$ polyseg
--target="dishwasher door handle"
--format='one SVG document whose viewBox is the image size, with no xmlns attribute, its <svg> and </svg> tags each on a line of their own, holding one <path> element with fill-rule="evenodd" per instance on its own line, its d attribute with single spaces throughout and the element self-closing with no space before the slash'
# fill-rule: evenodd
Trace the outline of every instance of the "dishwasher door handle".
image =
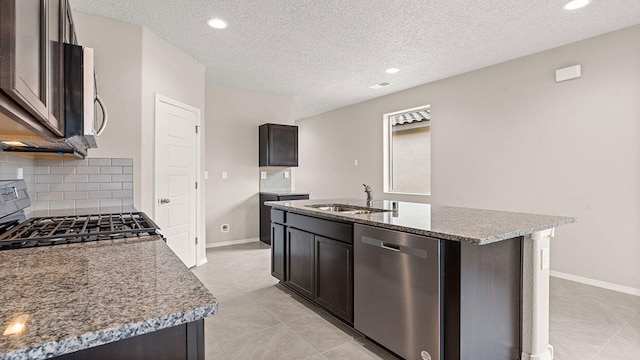
<svg viewBox="0 0 640 360">
<path fill-rule="evenodd" d="M 406 254 L 423 258 L 427 259 L 427 252 L 426 250 L 399 245 L 372 238 L 366 236 L 362 236 L 361 239 L 362 243 L 387 250 Z"/>
<path fill-rule="evenodd" d="M 380 241 L 380 246 L 381 248 L 393 251 L 399 252 L 400 250 L 400 246 L 395 244 L 389 243 L 382 241 Z"/>
</svg>

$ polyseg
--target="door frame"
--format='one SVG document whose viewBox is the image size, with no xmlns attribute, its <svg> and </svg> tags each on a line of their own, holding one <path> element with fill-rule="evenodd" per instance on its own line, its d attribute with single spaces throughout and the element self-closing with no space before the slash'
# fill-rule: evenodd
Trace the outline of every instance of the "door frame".
<svg viewBox="0 0 640 360">
<path fill-rule="evenodd" d="M 154 203 L 154 219 L 157 213 L 159 204 L 157 200 L 159 196 L 157 192 L 159 188 L 158 183 L 158 171 L 159 169 L 156 142 L 158 118 L 158 114 L 157 110 L 160 103 L 164 103 L 196 113 L 196 125 L 198 128 L 196 135 L 196 180 L 199 186 L 195 189 L 196 193 L 196 236 L 198 240 L 196 247 L 196 266 L 204 265 L 207 261 L 206 252 L 206 240 L 204 236 L 204 210 L 203 205 L 204 183 L 202 173 L 202 136 L 203 132 L 201 116 L 201 109 L 195 107 L 181 102 L 163 95 L 156 93 L 154 107 Z"/>
</svg>

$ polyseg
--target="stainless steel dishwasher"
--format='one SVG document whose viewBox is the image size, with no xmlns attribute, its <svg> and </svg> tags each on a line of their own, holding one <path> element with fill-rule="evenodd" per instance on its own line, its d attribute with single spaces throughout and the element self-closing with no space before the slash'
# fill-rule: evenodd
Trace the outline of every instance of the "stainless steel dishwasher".
<svg viewBox="0 0 640 360">
<path fill-rule="evenodd" d="M 440 267 L 440 240 L 432 238 L 363 225 L 354 224 L 354 328 L 407 360 L 442 360 L 441 284 Z"/>
</svg>

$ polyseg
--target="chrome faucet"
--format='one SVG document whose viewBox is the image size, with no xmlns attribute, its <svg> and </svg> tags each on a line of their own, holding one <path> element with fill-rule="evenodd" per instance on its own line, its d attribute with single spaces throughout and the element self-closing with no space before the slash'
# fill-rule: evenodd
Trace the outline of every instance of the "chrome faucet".
<svg viewBox="0 0 640 360">
<path fill-rule="evenodd" d="M 365 184 L 362 185 L 365 187 L 365 191 L 367 195 L 367 206 L 370 207 L 372 206 L 373 198 L 372 192 L 373 192 L 371 187 Z"/>
</svg>

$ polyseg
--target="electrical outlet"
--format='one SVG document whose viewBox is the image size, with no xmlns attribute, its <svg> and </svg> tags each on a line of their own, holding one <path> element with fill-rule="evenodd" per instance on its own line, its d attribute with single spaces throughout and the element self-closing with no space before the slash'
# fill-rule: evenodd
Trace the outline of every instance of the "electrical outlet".
<svg viewBox="0 0 640 360">
<path fill-rule="evenodd" d="M 285 171 L 284 174 L 284 178 L 287 179 L 291 176 L 290 175 L 288 171 Z"/>
<path fill-rule="evenodd" d="M 221 176 L 223 180 L 224 180 L 228 178 L 228 174 L 227 171 L 222 171 L 222 172 Z"/>
<path fill-rule="evenodd" d="M 222 233 L 225 233 L 230 231 L 230 228 L 229 224 L 222 224 L 220 229 Z"/>
<path fill-rule="evenodd" d="M 267 179 L 267 172 L 265 171 L 261 171 L 260 173 L 261 179 Z"/>
<path fill-rule="evenodd" d="M 24 179 L 24 175 L 23 168 L 17 168 L 17 179 Z"/>
<path fill-rule="evenodd" d="M 357 166 L 359 165 L 359 162 L 356 158 L 354 161 L 354 165 Z"/>
</svg>

